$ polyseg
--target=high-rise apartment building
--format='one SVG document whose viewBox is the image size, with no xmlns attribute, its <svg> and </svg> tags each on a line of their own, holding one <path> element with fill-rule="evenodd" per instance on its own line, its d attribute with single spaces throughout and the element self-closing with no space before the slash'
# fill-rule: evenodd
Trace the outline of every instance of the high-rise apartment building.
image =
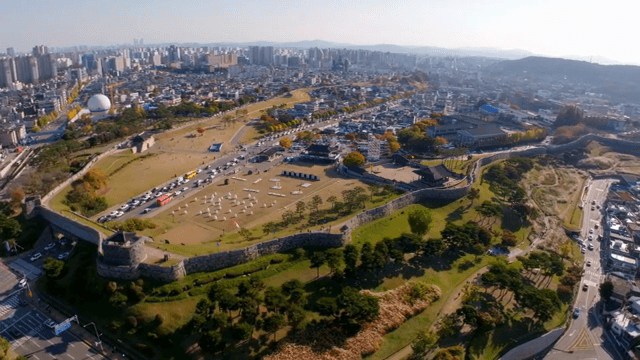
<svg viewBox="0 0 640 360">
<path fill-rule="evenodd" d="M 15 52 L 13 47 L 10 47 L 6 49 L 7 55 L 10 56 L 15 56 Z"/>
<path fill-rule="evenodd" d="M 252 65 L 259 65 L 261 60 L 260 57 L 260 47 L 258 46 L 250 46 L 249 49 L 249 58 Z"/>
<path fill-rule="evenodd" d="M 268 66 L 273 64 L 274 53 L 274 49 L 273 46 L 266 46 L 260 48 L 260 64 Z"/>
<path fill-rule="evenodd" d="M 48 47 L 43 45 L 36 45 L 38 46 L 34 46 L 32 51 L 34 56 L 36 56 L 48 54 Z"/>
</svg>

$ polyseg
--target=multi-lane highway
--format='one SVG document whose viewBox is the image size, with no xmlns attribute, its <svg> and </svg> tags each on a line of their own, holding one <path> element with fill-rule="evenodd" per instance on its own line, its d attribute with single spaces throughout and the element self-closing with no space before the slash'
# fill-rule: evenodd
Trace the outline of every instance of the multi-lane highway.
<svg viewBox="0 0 640 360">
<path fill-rule="evenodd" d="M 584 273 L 574 305 L 574 309 L 579 309 L 579 314 L 575 311 L 569 328 L 544 359 L 551 360 L 565 360 L 596 359 L 600 360 L 615 359 L 621 359 L 615 346 L 604 331 L 602 322 L 596 306 L 600 299 L 599 294 L 599 286 L 604 280 L 604 272 L 603 267 L 606 263 L 605 252 L 601 250 L 601 244 L 600 240 L 602 233 L 602 208 L 611 180 L 595 180 L 590 182 L 587 194 L 584 199 L 583 220 L 580 238 L 584 241 L 585 249 Z"/>
</svg>

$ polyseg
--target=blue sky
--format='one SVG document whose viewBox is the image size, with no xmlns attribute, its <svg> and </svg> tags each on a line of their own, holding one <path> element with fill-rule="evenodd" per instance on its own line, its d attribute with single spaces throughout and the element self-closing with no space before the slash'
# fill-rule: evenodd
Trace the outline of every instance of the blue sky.
<svg viewBox="0 0 640 360">
<path fill-rule="evenodd" d="M 107 45 L 132 42 L 134 38 L 144 38 L 146 44 L 159 42 L 278 41 L 323 40 L 356 44 L 387 44 L 452 47 L 496 47 L 506 49 L 521 49 L 552 56 L 601 56 L 627 63 L 640 63 L 638 20 L 640 1 L 634 0 L 406 0 L 389 1 L 369 0 L 328 0 L 316 1 L 294 0 L 263 1 L 247 0 L 223 1 L 191 0 L 118 0 L 104 1 L 82 0 L 3 0 L 0 9 L 0 48 L 11 46 L 23 51 L 37 44 L 53 46 L 86 45 Z"/>
</svg>

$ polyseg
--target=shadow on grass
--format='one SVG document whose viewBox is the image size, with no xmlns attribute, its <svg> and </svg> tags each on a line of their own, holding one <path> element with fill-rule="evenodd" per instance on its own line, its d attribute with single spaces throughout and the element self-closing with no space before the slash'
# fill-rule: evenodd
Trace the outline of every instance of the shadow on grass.
<svg viewBox="0 0 640 360">
<path fill-rule="evenodd" d="M 494 356 L 501 355 L 508 349 L 518 344 L 532 339 L 540 335 L 544 330 L 541 326 L 535 323 L 533 319 L 527 318 L 513 320 L 494 329 L 488 331 L 484 330 L 476 330 L 472 338 L 468 343 L 467 354 L 473 358 L 482 358 L 484 353 L 487 351 L 495 352 Z"/>
<path fill-rule="evenodd" d="M 455 210 L 448 214 L 446 218 L 447 222 L 452 222 L 457 221 L 462 219 L 464 214 L 467 210 L 469 208 L 462 206 L 457 207 Z"/>
</svg>

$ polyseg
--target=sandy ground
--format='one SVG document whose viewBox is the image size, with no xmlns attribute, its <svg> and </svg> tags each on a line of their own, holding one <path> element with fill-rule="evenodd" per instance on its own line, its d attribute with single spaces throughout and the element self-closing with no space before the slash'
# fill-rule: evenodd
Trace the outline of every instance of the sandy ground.
<svg viewBox="0 0 640 360">
<path fill-rule="evenodd" d="M 332 205 L 326 201 L 331 196 L 336 196 L 340 201 L 342 191 L 360 186 L 366 189 L 366 185 L 357 180 L 341 178 L 331 166 L 311 165 L 305 166 L 284 163 L 271 168 L 266 172 L 254 173 L 249 175 L 246 168 L 235 175 L 228 177 L 230 183 L 225 186 L 222 179 L 208 186 L 197 194 L 172 201 L 170 206 L 151 219 L 160 223 L 169 225 L 170 229 L 155 238 L 159 241 L 169 240 L 173 244 L 196 244 L 212 240 L 227 232 L 236 231 L 238 227 L 250 228 L 271 221 L 281 221 L 283 212 L 288 210 L 295 211 L 295 202 L 302 201 L 307 203 L 317 194 L 324 200 L 320 208 L 328 208 Z M 319 176 L 320 181 L 312 181 L 280 175 L 283 170 L 302 172 Z"/>
</svg>

